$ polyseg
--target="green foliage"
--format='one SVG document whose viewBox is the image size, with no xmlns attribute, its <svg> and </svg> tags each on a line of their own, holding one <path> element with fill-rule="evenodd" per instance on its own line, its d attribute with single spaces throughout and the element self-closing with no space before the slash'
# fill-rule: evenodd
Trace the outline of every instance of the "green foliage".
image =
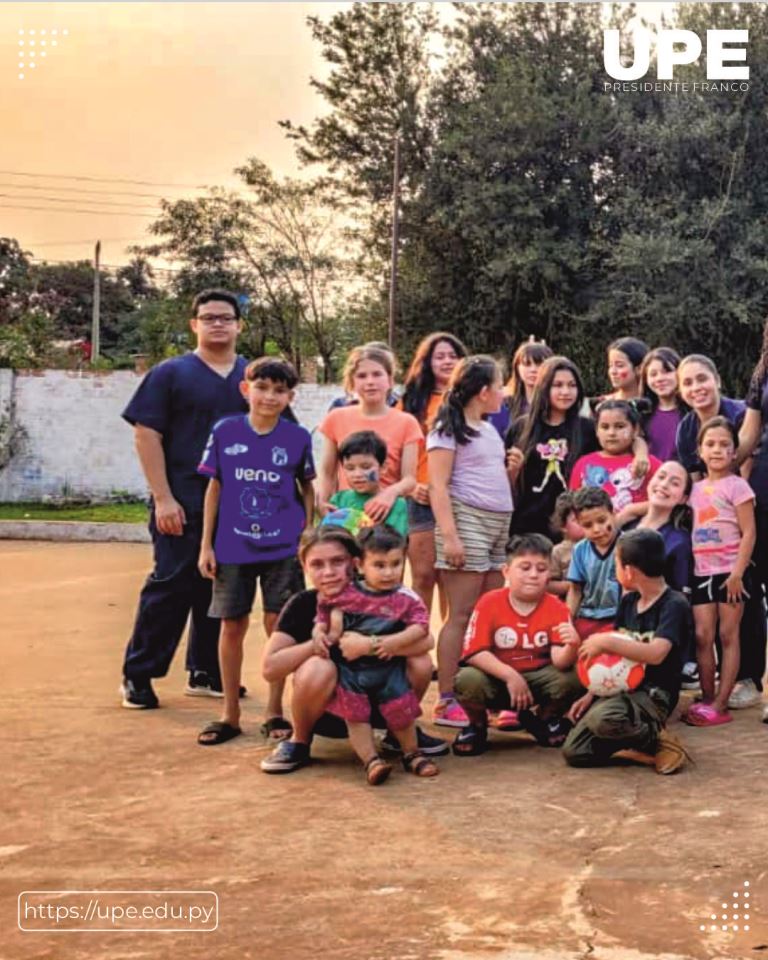
<svg viewBox="0 0 768 960">
<path fill-rule="evenodd" d="M 0 325 L 0 367 L 17 368 L 41 368 L 48 365 L 51 354 L 51 342 L 54 336 L 54 324 L 50 315 L 43 309 L 33 308 L 25 312 L 12 323 Z"/>
</svg>

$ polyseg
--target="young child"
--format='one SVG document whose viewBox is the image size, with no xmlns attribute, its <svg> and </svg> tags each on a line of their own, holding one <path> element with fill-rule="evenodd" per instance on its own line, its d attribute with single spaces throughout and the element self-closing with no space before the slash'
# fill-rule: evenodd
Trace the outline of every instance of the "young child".
<svg viewBox="0 0 768 960">
<path fill-rule="evenodd" d="M 564 599 L 567 595 L 570 585 L 567 576 L 574 545 L 584 537 L 584 532 L 577 519 L 574 510 L 574 492 L 566 491 L 559 496 L 555 504 L 555 511 L 551 520 L 551 525 L 553 529 L 562 535 L 563 539 L 553 547 L 550 571 L 550 581 L 548 587 L 548 591 Z"/>
<path fill-rule="evenodd" d="M 665 551 L 662 537 L 654 530 L 638 529 L 620 536 L 616 550 L 616 576 L 625 590 L 617 612 L 615 629 L 593 634 L 582 642 L 578 657 L 592 657 L 602 653 L 613 653 L 646 665 L 644 680 L 636 690 L 597 700 L 589 693 L 574 703 L 569 716 L 576 722 L 563 747 L 564 758 L 572 766 L 594 766 L 607 764 L 612 758 L 630 759 L 653 766 L 659 774 L 674 774 L 684 763 L 688 755 L 680 741 L 666 730 L 665 724 L 678 700 L 681 668 L 679 648 L 690 630 L 690 608 L 684 597 L 668 587 L 664 580 Z"/>
<path fill-rule="evenodd" d="M 621 400 L 606 400 L 596 410 L 596 432 L 601 451 L 584 455 L 575 463 L 569 482 L 569 489 L 576 490 L 584 486 L 602 488 L 610 495 L 616 513 L 622 512 L 632 505 L 647 502 L 647 483 L 661 464 L 655 457 L 649 456 L 650 467 L 644 477 L 633 476 L 632 464 L 634 460 L 633 447 L 638 436 L 640 424 L 640 416 L 636 404 Z"/>
<path fill-rule="evenodd" d="M 298 542 L 304 528 L 312 522 L 314 507 L 313 479 L 315 475 L 310 434 L 306 429 L 280 417 L 293 398 L 298 376 L 290 363 L 280 359 L 265 356 L 247 365 L 241 389 L 249 404 L 249 414 L 222 419 L 214 426 L 197 472 L 210 478 L 205 497 L 202 540 L 198 567 L 202 576 L 214 580 L 210 615 L 222 618 L 219 651 L 224 698 L 222 719 L 207 725 L 197 739 L 201 745 L 219 745 L 241 734 L 239 696 L 244 640 L 258 580 L 261 584 L 267 635 L 286 600 L 304 585 L 297 559 Z M 282 682 L 271 685 L 264 732 L 269 736 L 282 716 Z M 284 720 L 278 727 L 290 736 L 290 724 Z"/>
<path fill-rule="evenodd" d="M 501 570 L 505 562 L 505 550 L 513 504 L 510 483 L 506 473 L 504 444 L 496 431 L 483 417 L 499 410 L 503 399 L 501 371 L 494 359 L 483 355 L 461 359 L 454 369 L 449 386 L 427 441 L 431 504 L 436 518 L 436 561 L 448 604 L 448 616 L 438 638 L 438 679 L 440 695 L 434 710 L 434 722 L 439 725 L 460 727 L 467 723 L 467 717 L 453 696 L 453 687 L 464 635 L 475 604 L 483 593 L 502 584 Z"/>
<path fill-rule="evenodd" d="M 567 576 L 569 587 L 566 602 L 579 636 L 584 639 L 594 633 L 611 629 L 618 605 L 620 592 L 615 569 L 616 522 L 610 496 L 600 487 L 585 487 L 574 493 L 573 511 L 585 537 L 574 546 Z"/>
<path fill-rule="evenodd" d="M 415 642 L 428 636 L 428 613 L 419 596 L 402 585 L 406 542 L 397 532 L 385 526 L 364 528 L 358 536 L 361 557 L 357 563 L 363 582 L 351 583 L 330 601 L 318 600 L 315 638 L 328 646 L 339 671 L 338 686 L 326 710 L 346 720 L 350 743 L 363 764 L 369 785 L 381 785 L 389 776 L 393 768 L 377 754 L 370 722 L 372 705 L 377 706 L 389 729 L 396 737 L 403 751 L 402 762 L 405 770 L 421 777 L 433 777 L 439 773 L 437 766 L 418 749 L 415 720 L 421 713 L 418 701 L 407 679 L 405 657 L 391 657 L 382 646 L 379 636 L 403 631 L 403 642 Z M 370 638 L 368 654 L 349 659 L 339 641 L 348 630 Z"/>
<path fill-rule="evenodd" d="M 386 460 L 387 452 L 386 444 L 374 431 L 366 430 L 351 434 L 338 446 L 338 454 L 349 488 L 335 493 L 326 508 L 326 519 L 333 523 L 333 510 L 350 509 L 365 514 L 365 505 L 381 491 L 381 471 Z M 404 537 L 408 537 L 408 513 L 406 500 L 402 497 L 397 497 L 383 522 L 390 526 Z M 359 531 L 352 528 L 354 535 Z"/>
<path fill-rule="evenodd" d="M 456 695 L 471 723 L 459 733 L 453 745 L 453 752 L 459 756 L 477 755 L 487 750 L 487 710 L 517 710 L 520 725 L 534 735 L 539 745 L 554 747 L 562 745 L 566 731 L 561 715 L 582 690 L 574 670 L 579 640 L 565 604 L 547 591 L 552 544 L 544 535 L 533 533 L 512 537 L 507 546 L 507 563 L 503 569 L 506 585 L 481 597 L 474 610 L 464 642 L 462 666 L 456 678 Z M 540 707 L 538 714 L 531 711 L 534 706 Z"/>
<path fill-rule="evenodd" d="M 691 706 L 684 719 L 696 726 L 712 726 L 730 722 L 732 717 L 728 710 L 728 700 L 737 679 L 740 664 L 739 629 L 745 596 L 750 592 L 744 581 L 755 543 L 755 495 L 748 483 L 733 471 L 738 441 L 737 428 L 725 417 L 717 416 L 704 423 L 698 435 L 699 455 L 707 470 L 706 478 L 695 483 L 689 500 L 694 514 L 693 531 L 694 579 L 692 601 L 696 633 L 697 656 L 703 700 Z M 718 623 L 722 650 L 719 686 L 715 687 L 714 641 Z"/>
<path fill-rule="evenodd" d="M 644 431 L 647 440 L 649 452 L 663 462 L 675 459 L 677 428 L 688 409 L 679 397 L 677 373 L 681 357 L 670 347 L 660 347 L 650 351 L 644 359 L 641 370 L 641 381 L 645 397 L 650 401 L 652 408 L 650 415 L 645 418 Z"/>
</svg>

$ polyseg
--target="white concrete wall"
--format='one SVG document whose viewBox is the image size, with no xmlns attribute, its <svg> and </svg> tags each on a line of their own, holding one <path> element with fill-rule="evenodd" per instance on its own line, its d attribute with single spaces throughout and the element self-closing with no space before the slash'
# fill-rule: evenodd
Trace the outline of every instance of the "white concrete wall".
<svg viewBox="0 0 768 960">
<path fill-rule="evenodd" d="M 16 372 L 0 368 L 0 426 L 4 408 L 11 408 L 12 426 L 18 430 L 18 452 L 4 468 L 0 467 L 0 502 L 35 501 L 47 496 L 75 495 L 108 498 L 122 492 L 140 496 L 146 496 L 146 485 L 134 450 L 132 429 L 121 417 L 121 412 L 143 377 L 130 371 L 97 373 L 59 370 Z M 302 384 L 298 389 L 294 408 L 301 423 L 311 430 L 317 426 L 331 401 L 343 391 L 337 385 Z"/>
</svg>

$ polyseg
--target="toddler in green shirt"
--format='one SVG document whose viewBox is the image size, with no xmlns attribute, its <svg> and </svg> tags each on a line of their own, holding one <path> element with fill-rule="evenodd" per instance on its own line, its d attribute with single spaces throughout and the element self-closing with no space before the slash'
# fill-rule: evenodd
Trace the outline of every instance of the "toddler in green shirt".
<svg viewBox="0 0 768 960">
<path fill-rule="evenodd" d="M 380 436 L 373 431 L 360 431 L 349 435 L 338 447 L 338 456 L 350 488 L 336 493 L 331 497 L 324 523 L 341 521 L 341 525 L 359 528 L 379 522 L 389 525 L 404 537 L 408 537 L 408 516 L 406 500 L 402 497 L 390 498 L 386 489 L 380 486 L 380 473 L 386 459 L 387 451 L 386 445 Z M 373 500 L 390 508 L 382 520 L 369 519 L 370 504 Z M 341 510 L 355 511 L 345 519 L 334 517 L 334 513 Z"/>
</svg>

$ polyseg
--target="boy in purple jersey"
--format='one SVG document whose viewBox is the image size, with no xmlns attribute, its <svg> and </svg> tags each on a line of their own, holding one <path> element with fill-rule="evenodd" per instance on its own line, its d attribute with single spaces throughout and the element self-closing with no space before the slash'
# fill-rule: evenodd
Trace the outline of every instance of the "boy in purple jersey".
<svg viewBox="0 0 768 960">
<path fill-rule="evenodd" d="M 302 586 L 297 558 L 298 541 L 305 527 L 311 526 L 314 510 L 313 479 L 315 475 L 310 434 L 305 428 L 280 418 L 292 400 L 298 377 L 290 362 L 265 356 L 248 365 L 240 388 L 249 405 L 249 414 L 222 419 L 213 428 L 197 472 L 210 478 L 205 498 L 199 569 L 202 575 L 214 581 L 210 614 L 222 618 L 219 651 L 224 696 L 223 717 L 202 730 L 197 741 L 202 745 L 218 745 L 240 734 L 239 691 L 244 643 L 258 579 L 261 585 L 267 635 L 286 600 Z M 265 733 L 282 732 L 290 734 L 290 724 L 282 719 L 282 682 L 271 684 Z"/>
</svg>

